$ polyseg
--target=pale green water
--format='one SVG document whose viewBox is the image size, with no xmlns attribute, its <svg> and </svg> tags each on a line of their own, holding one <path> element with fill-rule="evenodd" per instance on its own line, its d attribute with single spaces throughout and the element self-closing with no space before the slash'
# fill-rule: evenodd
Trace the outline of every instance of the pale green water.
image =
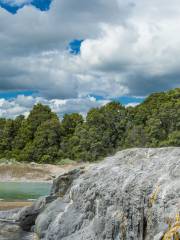
<svg viewBox="0 0 180 240">
<path fill-rule="evenodd" d="M 27 201 L 31 199 L 36 199 L 40 197 L 41 196 L 49 195 L 52 183 L 51 185 L 50 183 L 28 182 L 0 182 L 0 199 L 1 199 L 0 203 L 1 205 L 1 201 Z M 13 224 L 12 225 L 10 224 L 4 223 L 0 221 L 0 240 L 32 240 L 33 238 L 33 234 L 31 233 L 24 232 L 17 226 Z"/>
<path fill-rule="evenodd" d="M 12 201 L 21 200 L 36 199 L 42 196 L 48 195 L 50 191 L 51 185 L 50 183 L 46 183 L 28 182 L 0 182 L 0 199 L 5 200 Z"/>
</svg>

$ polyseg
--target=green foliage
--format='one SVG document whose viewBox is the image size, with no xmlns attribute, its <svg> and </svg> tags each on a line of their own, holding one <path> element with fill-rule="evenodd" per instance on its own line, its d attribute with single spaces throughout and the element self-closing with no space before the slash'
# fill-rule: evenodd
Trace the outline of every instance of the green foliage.
<svg viewBox="0 0 180 240">
<path fill-rule="evenodd" d="M 27 119 L 27 123 L 29 127 L 31 134 L 32 139 L 38 127 L 39 126 L 44 122 L 51 119 L 55 119 L 58 120 L 58 118 L 56 114 L 52 112 L 50 108 L 47 106 L 43 105 L 39 103 L 36 105 L 35 105 L 33 109 L 30 113 Z"/>
<path fill-rule="evenodd" d="M 98 109 L 93 109 L 88 113 L 86 121 L 82 129 L 76 131 L 75 134 L 79 139 L 80 153 L 79 157 L 83 156 L 84 160 L 94 161 L 101 157 L 105 156 L 113 152 L 121 142 L 123 138 L 125 131 L 127 119 L 126 113 L 126 109 L 120 104 L 115 102 L 112 102 Z"/>
<path fill-rule="evenodd" d="M 27 144 L 32 140 L 32 133 L 29 125 L 28 124 L 27 120 L 23 120 L 21 124 L 21 126 L 17 132 L 17 134 L 14 139 L 13 144 L 13 146 L 14 150 L 18 151 L 19 149 L 19 151 L 23 149 L 26 145 Z"/>
<path fill-rule="evenodd" d="M 153 94 L 146 99 L 142 104 L 133 109 L 129 108 L 130 115 L 134 116 L 133 117 L 128 125 L 127 134 L 127 138 L 125 138 L 125 147 L 130 147 L 134 146 L 139 147 L 139 146 L 154 147 L 162 146 L 164 141 L 169 142 L 170 146 L 169 135 L 175 131 L 180 132 L 180 89 L 176 89 L 168 92 L 158 93 Z"/>
<path fill-rule="evenodd" d="M 72 135 L 74 132 L 77 126 L 82 124 L 83 122 L 83 118 L 80 114 L 76 113 L 71 113 L 73 114 L 65 114 L 62 121 L 62 126 L 63 132 L 65 136 L 70 135 Z"/>
<path fill-rule="evenodd" d="M 176 147 L 180 146 L 180 131 L 175 131 L 173 132 L 168 135 L 168 139 L 160 144 L 162 145 L 160 146 L 178 146 Z"/>
<path fill-rule="evenodd" d="M 57 159 L 56 164 L 61 165 L 74 164 L 77 162 L 75 161 L 74 161 L 68 158 L 64 159 L 60 159 L 59 162 Z"/>
<path fill-rule="evenodd" d="M 175 146 L 180 146 L 180 88 L 168 92 L 156 93 L 151 95 L 141 104 L 133 108 L 131 107 L 125 108 L 120 103 L 112 102 L 99 108 L 90 109 L 85 120 L 79 113 L 65 114 L 61 122 L 56 114 L 52 112 L 50 108 L 41 104 L 35 105 L 26 120 L 22 115 L 13 120 L 7 119 L 0 119 L 0 158 L 15 159 L 19 161 L 62 164 L 71 164 L 75 161 L 96 161 L 120 149 L 132 147 L 152 147 Z"/>
</svg>

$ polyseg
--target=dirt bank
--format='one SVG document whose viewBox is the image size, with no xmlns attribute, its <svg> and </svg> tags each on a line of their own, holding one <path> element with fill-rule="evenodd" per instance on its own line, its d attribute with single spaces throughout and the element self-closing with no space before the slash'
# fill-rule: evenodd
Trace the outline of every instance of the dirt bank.
<svg viewBox="0 0 180 240">
<path fill-rule="evenodd" d="M 0 211 L 3 211 L 11 209 L 21 208 L 27 206 L 31 206 L 32 204 L 32 202 L 25 201 L 23 202 L 10 202 L 0 201 Z"/>
<path fill-rule="evenodd" d="M 37 182 L 37 181 L 41 182 L 42 181 L 51 181 L 56 177 L 70 170 L 81 166 L 85 164 L 77 164 L 60 165 L 42 164 L 38 164 L 32 163 L 28 164 L 22 163 L 3 163 L 1 164 L 0 165 L 0 181 L 21 181 L 25 182 L 28 181 L 33 181 Z"/>
</svg>

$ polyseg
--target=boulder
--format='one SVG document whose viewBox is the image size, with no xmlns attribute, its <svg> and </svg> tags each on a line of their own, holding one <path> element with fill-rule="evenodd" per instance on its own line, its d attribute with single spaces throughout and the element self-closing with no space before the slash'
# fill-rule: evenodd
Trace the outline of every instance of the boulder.
<svg viewBox="0 0 180 240">
<path fill-rule="evenodd" d="M 113 156 L 108 158 L 85 171 L 77 170 L 57 179 L 54 183 L 52 194 L 57 196 L 56 200 L 46 206 L 37 218 L 36 223 L 35 230 L 40 240 L 139 240 L 153 240 L 161 239 L 166 240 L 170 236 L 174 238 L 178 236 L 180 226 L 178 221 L 180 210 L 180 148 L 169 148 L 149 149 L 143 148 L 141 149 L 130 149 L 119 152 Z"/>
</svg>

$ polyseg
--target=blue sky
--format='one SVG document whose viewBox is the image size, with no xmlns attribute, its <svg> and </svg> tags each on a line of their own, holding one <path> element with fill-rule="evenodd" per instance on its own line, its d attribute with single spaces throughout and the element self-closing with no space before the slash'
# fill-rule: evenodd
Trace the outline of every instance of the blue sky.
<svg viewBox="0 0 180 240">
<path fill-rule="evenodd" d="M 138 104 L 143 102 L 145 98 L 146 97 L 141 97 L 125 96 L 121 96 L 123 97 L 110 98 L 110 100 L 119 102 L 124 105 L 132 104 L 133 106 L 133 103 Z M 98 100 L 105 100 L 106 98 L 101 96 L 95 95 L 92 94 L 91 96 Z"/>
<path fill-rule="evenodd" d="M 32 106 L 39 101 L 48 105 L 61 116 L 66 112 L 78 111 L 84 115 L 92 107 L 99 107 L 112 100 L 120 101 L 124 105 L 135 105 L 143 101 L 145 97 L 153 92 L 164 91 L 180 86 L 180 68 L 179 64 L 180 40 L 179 32 L 180 12 L 180 2 L 176 0 L 172 6 L 168 0 L 153 0 L 146 3 L 142 0 L 125 1 L 121 0 L 108 1 L 92 0 L 88 2 L 81 0 L 0 0 L 0 43 L 1 47 L 0 64 L 0 117 L 14 117 L 20 114 L 27 114 Z M 169 36 L 174 36 L 170 40 Z"/>
<path fill-rule="evenodd" d="M 18 91 L 18 90 L 16 91 L 8 91 L 0 92 L 0 98 L 3 98 L 8 100 L 9 99 L 13 99 L 17 97 L 18 95 L 31 96 L 35 95 L 37 93 L 32 91 L 27 90 L 23 91 Z"/>
<path fill-rule="evenodd" d="M 80 40 L 74 39 L 76 40 L 72 40 L 69 44 L 69 52 L 72 54 L 76 54 L 74 55 L 80 54 L 80 48 L 83 41 L 84 40 Z"/>
<path fill-rule="evenodd" d="M 33 0 L 21 1 L 21 2 L 16 4 L 16 1 L 12 0 L 13 1 L 0 0 L 0 6 L 5 9 L 9 12 L 13 14 L 16 14 L 18 10 L 22 8 L 27 5 L 31 5 L 37 8 L 42 11 L 48 11 L 50 7 L 51 1 L 53 0 Z"/>
</svg>

